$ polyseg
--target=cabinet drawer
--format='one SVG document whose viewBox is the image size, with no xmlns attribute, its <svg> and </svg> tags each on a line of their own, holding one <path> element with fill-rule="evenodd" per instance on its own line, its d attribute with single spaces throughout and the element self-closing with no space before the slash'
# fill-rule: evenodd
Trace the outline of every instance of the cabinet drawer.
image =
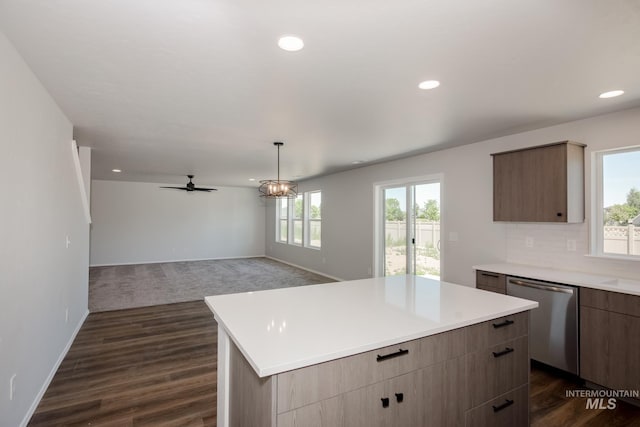
<svg viewBox="0 0 640 427">
<path fill-rule="evenodd" d="M 466 352 L 469 353 L 519 337 L 528 334 L 529 324 L 529 312 L 525 311 L 474 325 L 465 328 L 466 334 Z"/>
<path fill-rule="evenodd" d="M 506 276 L 502 274 L 484 271 L 478 270 L 476 272 L 476 287 L 480 288 L 481 286 L 495 288 L 503 291 L 502 293 L 506 293 Z"/>
<path fill-rule="evenodd" d="M 529 376 L 529 364 L 528 335 L 480 350 L 470 354 L 466 355 L 466 364 L 467 380 L 466 409 L 470 409 L 528 382 Z"/>
<path fill-rule="evenodd" d="M 529 426 L 529 383 L 514 390 L 508 392 L 480 406 L 466 412 L 465 423 L 465 427 L 512 427 Z"/>
<path fill-rule="evenodd" d="M 640 296 L 631 295 L 614 292 L 585 288 L 580 288 L 580 305 L 614 312 L 633 316 L 640 317 Z"/>
<path fill-rule="evenodd" d="M 277 383 L 278 409 L 279 414 L 381 381 L 402 375 L 445 360 L 464 355 L 465 351 L 465 328 L 458 329 L 355 355 L 279 374 Z"/>
<path fill-rule="evenodd" d="M 277 413 L 282 413 L 308 404 L 313 403 L 393 377 L 416 370 L 420 367 L 420 340 L 414 340 L 403 343 L 307 367 L 278 374 L 277 390 L 278 402 Z"/>
</svg>

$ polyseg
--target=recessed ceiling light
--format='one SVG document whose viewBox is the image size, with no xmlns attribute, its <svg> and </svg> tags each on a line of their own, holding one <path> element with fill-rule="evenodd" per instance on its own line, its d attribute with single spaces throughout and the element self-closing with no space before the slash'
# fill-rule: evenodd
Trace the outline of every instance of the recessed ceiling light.
<svg viewBox="0 0 640 427">
<path fill-rule="evenodd" d="M 610 98 L 619 96 L 625 93 L 624 92 L 623 90 L 614 90 L 612 91 L 605 92 L 599 95 L 599 98 Z"/>
<path fill-rule="evenodd" d="M 249 178 L 249 181 L 253 182 L 257 179 L 254 178 Z"/>
<path fill-rule="evenodd" d="M 119 173 L 123 171 L 119 169 L 118 169 L 112 169 L 112 172 L 117 173 Z"/>
<path fill-rule="evenodd" d="M 364 163 L 364 161 L 362 160 L 357 160 L 350 162 L 355 165 Z"/>
<path fill-rule="evenodd" d="M 278 46 L 282 49 L 288 51 L 299 51 L 304 47 L 304 43 L 302 39 L 296 36 L 282 36 L 278 41 Z"/>
<path fill-rule="evenodd" d="M 436 80 L 428 80 L 420 83 L 419 86 L 420 89 L 427 90 L 437 88 L 440 84 L 440 82 Z"/>
</svg>

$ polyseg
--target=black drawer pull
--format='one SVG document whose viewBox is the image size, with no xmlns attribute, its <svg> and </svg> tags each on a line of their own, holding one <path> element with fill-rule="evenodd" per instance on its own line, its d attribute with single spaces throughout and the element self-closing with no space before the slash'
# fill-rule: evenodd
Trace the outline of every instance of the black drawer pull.
<svg viewBox="0 0 640 427">
<path fill-rule="evenodd" d="M 390 398 L 381 398 L 382 406 L 384 408 L 390 407 L 389 406 Z"/>
<path fill-rule="evenodd" d="M 492 352 L 494 357 L 496 358 L 510 353 L 514 351 L 514 349 L 512 348 L 506 347 L 505 350 L 498 352 Z"/>
<path fill-rule="evenodd" d="M 483 276 L 495 278 L 499 278 L 499 275 L 494 273 L 486 273 L 484 272 L 480 274 Z"/>
<path fill-rule="evenodd" d="M 492 324 L 494 328 L 499 328 L 503 327 L 508 326 L 514 323 L 514 321 L 512 320 L 507 319 L 500 323 L 494 323 Z"/>
<path fill-rule="evenodd" d="M 403 397 L 404 399 L 403 393 L 395 393 L 397 403 L 399 403 L 403 402 Z"/>
<path fill-rule="evenodd" d="M 493 410 L 494 412 L 498 412 L 514 404 L 514 401 L 509 399 L 505 399 L 505 402 L 499 405 L 492 405 Z"/>
<path fill-rule="evenodd" d="M 381 356 L 382 355 L 377 355 L 377 359 L 376 357 L 377 362 L 379 362 L 397 357 L 408 354 L 410 350 L 406 349 L 405 350 L 401 349 L 400 348 L 397 352 Z"/>
</svg>

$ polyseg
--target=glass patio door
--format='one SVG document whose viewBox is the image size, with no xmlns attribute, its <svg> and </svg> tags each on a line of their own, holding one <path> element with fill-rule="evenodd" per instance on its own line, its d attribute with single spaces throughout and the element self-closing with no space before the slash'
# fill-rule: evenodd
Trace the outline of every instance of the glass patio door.
<svg viewBox="0 0 640 427">
<path fill-rule="evenodd" d="M 386 187 L 382 189 L 383 230 L 382 271 L 384 276 L 410 274 L 440 277 L 440 182 L 425 182 L 423 183 L 411 183 Z"/>
</svg>

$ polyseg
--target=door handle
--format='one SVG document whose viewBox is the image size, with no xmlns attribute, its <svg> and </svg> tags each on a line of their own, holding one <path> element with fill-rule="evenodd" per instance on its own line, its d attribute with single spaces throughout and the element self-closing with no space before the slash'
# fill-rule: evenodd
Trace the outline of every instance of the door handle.
<svg viewBox="0 0 640 427">
<path fill-rule="evenodd" d="M 481 275 L 483 276 L 495 278 L 499 278 L 499 274 L 494 273 L 490 273 L 482 272 Z"/>
<path fill-rule="evenodd" d="M 572 289 L 554 286 L 552 285 L 546 286 L 548 285 L 542 285 L 521 280 L 509 279 L 509 283 L 514 285 L 528 287 L 547 291 L 565 293 L 569 294 L 573 294 L 574 290 Z"/>
<path fill-rule="evenodd" d="M 409 353 L 409 349 L 399 349 L 397 352 L 385 355 L 377 355 L 376 359 L 378 363 L 379 362 L 393 358 L 405 355 Z"/>
<path fill-rule="evenodd" d="M 492 405 L 493 410 L 494 412 L 498 412 L 514 404 L 514 401 L 509 399 L 505 399 L 505 402 L 499 405 Z"/>
<path fill-rule="evenodd" d="M 506 347 L 505 349 L 499 352 L 492 352 L 494 357 L 497 358 L 503 356 L 512 352 L 514 352 L 514 349 L 509 347 Z"/>
<path fill-rule="evenodd" d="M 513 320 L 505 319 L 503 322 L 499 323 L 493 323 L 492 326 L 497 329 L 503 327 L 508 326 L 514 323 L 514 321 Z"/>
</svg>

